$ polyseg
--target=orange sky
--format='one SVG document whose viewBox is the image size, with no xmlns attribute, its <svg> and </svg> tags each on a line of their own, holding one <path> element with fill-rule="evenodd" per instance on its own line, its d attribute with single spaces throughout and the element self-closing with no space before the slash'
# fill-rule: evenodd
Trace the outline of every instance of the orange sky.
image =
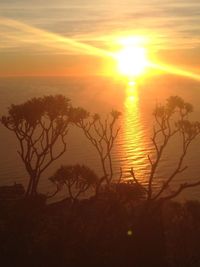
<svg viewBox="0 0 200 267">
<path fill-rule="evenodd" d="M 146 48 L 150 54 L 153 61 L 182 68 L 200 73 L 200 31 L 198 26 L 200 23 L 200 16 L 197 11 L 200 7 L 200 2 L 193 0 L 189 2 L 185 0 L 181 1 L 176 0 L 172 1 L 163 0 L 162 2 L 157 0 L 131 1 L 97 0 L 99 1 L 85 0 L 83 6 L 83 1 L 79 0 L 70 1 L 56 0 L 45 1 L 34 0 L 36 1 L 14 0 L 10 1 L 2 0 L 0 4 L 0 76 L 53 75 L 71 75 L 112 74 L 116 68 L 116 63 L 108 54 L 114 51 L 118 48 L 117 39 L 122 37 L 137 36 L 142 36 L 148 39 L 149 43 L 146 44 Z"/>
</svg>

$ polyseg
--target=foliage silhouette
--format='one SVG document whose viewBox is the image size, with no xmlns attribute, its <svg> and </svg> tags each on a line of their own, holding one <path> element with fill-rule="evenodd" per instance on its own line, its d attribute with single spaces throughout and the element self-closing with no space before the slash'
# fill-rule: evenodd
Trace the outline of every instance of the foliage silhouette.
<svg viewBox="0 0 200 267">
<path fill-rule="evenodd" d="M 166 200 L 174 198 L 180 194 L 184 190 L 188 188 L 193 187 L 200 185 L 200 179 L 196 182 L 186 182 L 179 185 L 179 187 L 170 192 L 171 193 L 167 192 L 171 183 L 175 179 L 177 175 L 183 172 L 188 168 L 184 164 L 184 160 L 187 154 L 189 148 L 191 144 L 194 140 L 200 133 L 200 122 L 197 121 L 193 122 L 188 119 L 188 115 L 193 111 L 192 105 L 186 102 L 181 98 L 177 96 L 172 96 L 167 99 L 167 103 L 164 105 L 160 105 L 156 107 L 153 113 L 155 120 L 154 130 L 152 140 L 153 145 L 154 149 L 154 154 L 148 157 L 150 165 L 150 170 L 147 187 L 143 186 L 146 192 L 147 200 Z M 156 190 L 153 184 L 156 179 L 156 172 L 161 162 L 161 159 L 169 144 L 173 137 L 177 136 L 181 142 L 182 151 L 181 152 L 176 165 L 171 173 L 165 180 L 163 184 L 160 184 Z M 133 167 L 130 172 L 136 184 L 141 184 L 135 175 Z"/>
<path fill-rule="evenodd" d="M 98 180 L 98 176 L 89 168 L 86 166 L 77 164 L 77 165 L 62 166 L 57 170 L 53 176 L 49 178 L 51 182 L 52 182 L 56 185 L 57 189 L 54 195 L 64 187 L 62 186 L 67 186 L 68 197 L 73 201 L 77 200 L 81 194 L 82 194 L 92 187 L 96 187 L 95 186 Z"/>
<path fill-rule="evenodd" d="M 75 110 L 71 105 L 69 99 L 61 95 L 57 95 L 53 96 L 45 96 L 41 98 L 34 98 L 22 104 L 16 105 L 11 105 L 8 112 L 8 116 L 3 116 L 1 119 L 2 124 L 7 128 L 15 133 L 20 145 L 18 152 L 24 164 L 29 175 L 29 181 L 26 193 L 27 196 L 32 196 L 37 194 L 37 189 L 40 178 L 43 172 L 47 169 L 49 165 L 64 154 L 67 145 L 65 139 L 69 128 L 69 124 L 78 119 L 77 116 L 74 116 Z M 86 113 L 82 112 L 82 116 L 86 115 Z M 58 151 L 58 143 L 60 147 Z"/>
</svg>

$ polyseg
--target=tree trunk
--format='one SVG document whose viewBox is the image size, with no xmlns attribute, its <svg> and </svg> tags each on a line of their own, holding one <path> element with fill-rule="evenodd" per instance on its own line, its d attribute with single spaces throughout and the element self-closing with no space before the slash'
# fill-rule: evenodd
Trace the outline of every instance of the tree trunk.
<svg viewBox="0 0 200 267">
<path fill-rule="evenodd" d="M 33 180 L 31 176 L 29 179 L 29 181 L 28 185 L 25 196 L 28 197 L 29 196 L 32 189 Z"/>
<path fill-rule="evenodd" d="M 38 185 L 36 177 L 34 177 L 33 182 L 33 183 L 30 196 L 33 197 L 37 195 L 37 183 Z"/>
<path fill-rule="evenodd" d="M 26 193 L 26 197 L 32 197 L 36 195 L 37 193 L 37 188 L 38 182 L 37 178 L 35 174 L 30 174 L 30 178 Z"/>
</svg>

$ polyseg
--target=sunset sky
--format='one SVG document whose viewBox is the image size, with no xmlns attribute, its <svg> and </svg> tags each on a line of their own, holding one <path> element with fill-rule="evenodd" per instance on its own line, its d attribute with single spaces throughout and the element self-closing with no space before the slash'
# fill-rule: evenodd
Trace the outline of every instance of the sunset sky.
<svg viewBox="0 0 200 267">
<path fill-rule="evenodd" d="M 126 0 L 122 1 L 114 0 L 33 0 L 0 0 L 0 76 L 17 75 L 70 75 L 107 74 L 111 73 L 116 64 L 110 56 L 109 58 L 109 52 L 117 51 L 120 47 L 120 39 L 137 36 L 141 37 L 150 57 L 153 61 L 174 66 L 200 74 L 200 0 Z"/>
</svg>

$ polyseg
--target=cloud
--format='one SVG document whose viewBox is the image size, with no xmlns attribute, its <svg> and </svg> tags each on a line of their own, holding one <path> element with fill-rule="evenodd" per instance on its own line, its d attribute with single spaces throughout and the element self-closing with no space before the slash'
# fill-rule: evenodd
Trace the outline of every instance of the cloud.
<svg viewBox="0 0 200 267">
<path fill-rule="evenodd" d="M 83 43 L 74 39 L 63 36 L 50 32 L 25 24 L 18 21 L 5 18 L 0 18 L 0 24 L 6 34 L 6 39 L 5 37 L 4 43 L 10 39 L 11 41 L 16 47 L 22 44 L 28 44 L 32 46 L 34 45 L 37 47 L 38 45 L 41 46 L 63 51 L 64 53 L 69 52 L 77 54 L 77 53 L 82 54 L 99 56 L 108 57 L 112 56 L 112 54 L 100 48 L 95 47 L 85 43 Z"/>
<path fill-rule="evenodd" d="M 138 0 L 127 0 L 123 1 L 115 0 L 73 0 L 69 1 L 59 0 L 45 0 L 41 1 L 37 0 L 32 1 L 22 0 L 1 0 L 0 7 L 0 15 L 9 19 L 15 20 L 39 29 L 75 39 L 81 41 L 92 42 L 98 46 L 107 47 L 107 37 L 120 33 L 135 34 L 145 33 L 151 35 L 156 39 L 152 41 L 156 49 L 177 49 L 178 46 L 181 49 L 189 49 L 199 46 L 200 34 L 199 23 L 200 25 L 200 2 L 197 0 L 185 1 L 173 0 L 143 0 L 142 2 Z M 38 49 L 33 47 L 34 41 L 31 44 L 31 37 L 27 33 L 24 35 L 19 32 L 19 29 L 14 29 L 8 26 L 6 31 L 2 31 L 3 27 L 0 25 L 2 43 L 1 47 L 5 48 L 24 46 L 23 38 L 28 41 L 26 44 L 34 48 L 33 51 Z M 99 38 L 101 42 L 96 41 Z"/>
</svg>

